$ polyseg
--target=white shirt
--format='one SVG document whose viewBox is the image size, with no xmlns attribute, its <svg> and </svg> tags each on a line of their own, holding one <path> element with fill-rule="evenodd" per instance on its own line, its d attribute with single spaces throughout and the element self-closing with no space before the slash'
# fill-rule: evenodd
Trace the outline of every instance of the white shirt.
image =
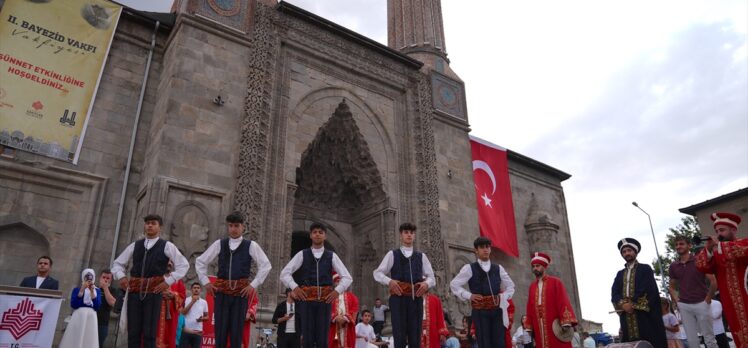
<svg viewBox="0 0 748 348">
<path fill-rule="evenodd" d="M 207 303 L 204 299 L 200 298 L 197 301 L 184 316 L 184 322 L 185 328 L 195 331 L 203 331 L 203 323 L 196 320 L 209 312 Z M 185 304 L 185 309 L 193 301 L 191 296 L 186 299 Z"/>
<path fill-rule="evenodd" d="M 374 316 L 373 320 L 374 322 L 381 321 L 381 322 L 385 321 L 385 312 L 389 310 L 389 307 L 383 304 L 378 307 L 374 306 L 372 309 L 373 314 L 374 312 Z"/>
<path fill-rule="evenodd" d="M 636 266 L 639 263 L 635 262 L 634 262 L 629 265 L 628 263 L 625 267 L 624 280 L 623 278 L 624 286 L 624 297 L 626 298 L 630 298 L 634 295 L 630 293 L 630 286 L 627 285 L 630 284 L 632 274 L 634 273 L 633 270 Z"/>
<path fill-rule="evenodd" d="M 582 348 L 582 342 L 580 334 L 578 332 L 574 332 L 574 334 L 572 338 L 572 347 L 575 348 Z"/>
<path fill-rule="evenodd" d="M 303 262 L 303 249 L 295 255 L 283 269 L 280 274 L 280 278 L 286 287 L 287 287 L 293 290 L 299 285 L 294 280 L 292 274 L 302 266 Z M 335 289 L 338 293 L 342 293 L 349 287 L 352 282 L 352 278 L 345 266 L 339 258 L 337 254 L 333 252 L 332 259 L 332 265 L 333 269 L 341 278 L 338 285 Z M 321 258 L 325 250 L 323 246 L 319 249 L 311 248 L 313 256 L 317 259 Z"/>
<path fill-rule="evenodd" d="M 462 300 L 469 301 L 472 295 L 471 292 L 463 287 L 473 275 L 471 267 L 471 264 L 465 264 L 458 274 L 453 279 L 450 284 L 450 288 L 453 294 Z M 514 283 L 505 270 L 500 264 L 499 269 L 501 281 L 500 288 L 502 302 L 507 301 L 512 298 L 515 291 L 515 287 Z M 491 261 L 486 261 L 478 260 L 479 266 L 486 272 L 490 271 Z"/>
<path fill-rule="evenodd" d="M 523 345 L 528 344 L 532 342 L 532 339 L 529 333 L 520 325 L 515 332 L 513 336 L 513 340 L 516 344 L 520 344 Z"/>
<path fill-rule="evenodd" d="M 36 288 L 38 289 L 46 278 L 47 277 L 41 277 L 37 276 L 36 279 Z"/>
<path fill-rule="evenodd" d="M 386 275 L 391 273 L 390 272 L 394 263 L 394 256 L 391 250 L 386 253 L 384 258 L 377 269 L 373 271 L 373 276 L 376 281 L 384 285 L 389 285 L 389 283 L 392 279 Z M 433 268 L 426 254 L 422 252 L 422 268 L 423 274 L 426 278 L 425 280 L 429 288 L 435 287 L 436 283 Z M 413 248 L 409 247 L 401 246 L 400 249 L 403 254 L 406 258 L 410 258 L 413 253 Z M 414 278 L 413 282 L 418 283 L 422 281 Z"/>
<path fill-rule="evenodd" d="M 272 268 L 270 261 L 258 243 L 247 240 L 250 244 L 249 251 L 252 261 L 257 263 L 257 273 L 250 284 L 253 288 L 257 289 L 264 281 Z M 208 271 L 207 266 L 217 258 L 221 250 L 221 239 L 217 240 L 196 259 L 195 264 L 195 268 L 200 281 L 204 286 L 210 282 L 207 273 Z M 230 250 L 236 250 L 244 239 L 242 236 L 238 238 L 229 238 L 228 245 Z"/>
<path fill-rule="evenodd" d="M 684 325 L 682 325 L 682 319 L 681 315 L 679 311 L 675 311 L 674 315 L 677 320 L 677 322 L 679 325 L 679 332 L 675 333 L 677 337 L 675 338 L 684 340 L 687 339 L 687 334 L 686 334 Z"/>
<path fill-rule="evenodd" d="M 295 303 L 288 303 L 286 300 L 286 312 L 287 314 L 294 313 L 294 315 L 290 317 L 288 321 L 286 321 L 285 333 L 294 333 L 296 332 L 295 327 L 295 320 L 296 314 L 295 307 Z"/>
<path fill-rule="evenodd" d="M 174 265 L 174 268 L 168 277 L 164 277 L 167 284 L 170 285 L 184 277 L 189 269 L 189 264 L 186 258 L 181 254 L 176 246 L 171 242 L 167 241 L 165 246 L 164 253 L 170 259 Z M 131 243 L 115 260 L 111 269 L 115 279 L 118 280 L 126 276 L 125 271 L 127 266 L 133 255 L 135 243 Z M 146 250 L 149 250 L 159 240 L 159 236 L 152 239 L 146 239 L 144 245 Z"/>
<path fill-rule="evenodd" d="M 679 339 L 678 334 L 678 332 L 674 332 L 667 330 L 667 328 L 674 328 L 674 327 L 679 325 L 678 320 L 675 315 L 671 313 L 668 313 L 664 315 L 663 314 L 662 318 L 665 328 L 666 326 L 666 337 L 668 340 L 675 339 Z"/>
<path fill-rule="evenodd" d="M 363 322 L 356 324 L 355 331 L 356 335 L 355 348 L 368 348 L 368 342 L 375 342 L 376 338 L 373 327 L 371 325 L 365 324 Z M 368 341 L 363 338 L 358 337 L 360 336 L 365 337 L 369 340 Z"/>
<path fill-rule="evenodd" d="M 585 338 L 583 342 L 583 347 L 586 348 L 595 348 L 595 340 L 590 336 L 586 338 Z"/>
<path fill-rule="evenodd" d="M 722 305 L 720 301 L 713 299 L 710 304 L 711 314 L 713 321 L 713 333 L 716 335 L 725 333 L 724 324 L 722 320 Z"/>
</svg>

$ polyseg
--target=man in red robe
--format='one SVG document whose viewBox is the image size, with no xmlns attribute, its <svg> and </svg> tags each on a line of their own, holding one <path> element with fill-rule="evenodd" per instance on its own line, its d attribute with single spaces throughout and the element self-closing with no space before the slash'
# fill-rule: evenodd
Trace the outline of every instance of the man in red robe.
<svg viewBox="0 0 748 348">
<path fill-rule="evenodd" d="M 442 304 L 438 296 L 429 292 L 424 298 L 425 300 L 423 308 L 423 321 L 422 328 L 423 332 L 421 340 L 421 348 L 440 348 L 441 344 L 441 336 L 448 336 L 449 332 L 446 326 Z"/>
<path fill-rule="evenodd" d="M 527 317 L 526 330 L 532 332 L 537 348 L 571 348 L 570 341 L 563 342 L 553 333 L 553 322 L 558 319 L 563 331 L 573 330 L 572 326 L 577 325 L 577 320 L 562 281 L 558 278 L 544 274 L 551 261 L 550 256 L 536 251 L 531 259 L 532 269 L 536 279 L 530 286 L 526 313 Z"/>
<path fill-rule="evenodd" d="M 253 292 L 248 298 L 248 307 L 243 328 L 242 344 L 242 348 L 248 348 L 251 334 L 251 330 L 252 324 L 256 323 L 256 313 L 258 305 L 258 297 L 256 292 Z M 230 342 L 227 342 L 227 347 L 230 347 Z"/>
<path fill-rule="evenodd" d="M 723 307 L 723 313 L 727 320 L 737 347 L 748 346 L 748 238 L 737 239 L 737 228 L 742 219 L 738 216 L 730 213 L 713 213 L 710 218 L 714 221 L 714 227 L 718 237 L 709 237 L 704 248 L 696 257 L 696 266 L 702 273 L 715 273 Z"/>
<path fill-rule="evenodd" d="M 180 312 L 186 298 L 186 289 L 182 281 L 178 280 L 170 286 L 170 288 L 162 293 L 161 309 L 157 331 L 156 348 L 176 348 L 177 344 L 176 339 L 176 335 Z M 168 272 L 166 276 L 168 277 Z"/>
<path fill-rule="evenodd" d="M 331 313 L 331 323 L 329 331 L 329 348 L 354 348 L 356 339 L 355 322 L 359 306 L 358 298 L 350 291 L 344 291 L 338 295 L 338 299 L 333 301 Z M 337 286 L 340 280 L 340 276 L 334 272 L 333 277 L 334 286 Z"/>
<path fill-rule="evenodd" d="M 513 325 L 514 321 L 515 306 L 513 301 L 510 297 L 506 304 L 506 309 L 502 303 L 501 309 L 507 314 L 508 319 L 505 325 L 505 348 L 513 347 L 512 340 L 512 336 L 511 329 Z"/>
</svg>

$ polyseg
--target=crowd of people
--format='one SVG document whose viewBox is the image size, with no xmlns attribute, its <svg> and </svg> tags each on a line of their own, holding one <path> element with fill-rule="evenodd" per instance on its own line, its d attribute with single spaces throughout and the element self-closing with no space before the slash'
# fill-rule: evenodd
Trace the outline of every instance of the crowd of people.
<svg viewBox="0 0 748 348">
<path fill-rule="evenodd" d="M 526 309 L 513 334 L 515 284 L 504 268 L 491 260 L 491 240 L 479 236 L 473 243 L 476 261 L 462 267 L 449 284 L 452 294 L 472 307 L 471 315 L 464 317 L 459 331 L 448 320 L 438 296 L 429 292 L 437 283 L 427 254 L 415 249 L 416 226 L 406 222 L 399 227 L 401 247 L 387 252 L 372 275 L 375 281 L 387 287 L 390 295 L 388 306 L 377 298 L 371 309 L 359 308 L 358 298 L 348 290 L 353 280 L 345 265 L 335 253 L 324 248 L 327 230 L 323 224 L 313 223 L 309 229 L 312 246 L 295 254 L 279 274 L 286 288 L 286 300 L 278 304 L 272 316 L 272 323 L 277 324 L 278 348 L 368 348 L 385 345 L 431 348 L 522 348 L 595 347 L 595 340 L 586 332 L 579 332 L 577 320 L 562 280 L 547 273 L 552 257 L 542 252 L 533 252 L 530 263 L 535 279 L 527 290 L 528 298 Z M 120 297 L 128 347 L 202 347 L 203 322 L 210 320 L 207 302 L 201 296 L 203 289 L 214 298 L 215 347 L 248 347 L 249 323 L 256 320 L 257 292 L 273 266 L 258 243 L 244 238 L 244 219 L 240 213 L 226 216 L 227 236 L 216 241 L 194 261 L 199 281 L 190 285 L 188 297 L 182 280 L 191 265 L 173 243 L 159 237 L 163 221 L 157 214 L 144 217 L 144 238 L 129 245 L 115 260 L 111 269 L 101 270 L 97 287 L 93 269 L 82 270 L 80 285 L 72 290 L 69 303 L 74 310 L 60 343 L 62 348 L 102 346 L 107 336 L 110 314 Z M 676 238 L 675 249 L 679 257 L 669 266 L 670 285 L 668 291 L 672 300 L 661 298 L 651 266 L 636 262 L 642 244 L 632 238 L 622 238 L 617 248 L 627 265 L 614 278 L 611 299 L 621 323 L 620 338 L 622 342 L 645 340 L 657 348 L 700 347 L 701 341 L 709 348 L 729 346 L 723 314 L 737 348 L 748 341 L 748 281 L 745 274 L 748 263 L 748 239 L 736 239 L 739 216 L 727 213 L 716 213 L 711 215 L 718 238 L 706 237 L 704 249 L 696 255 L 691 254 L 692 241 L 684 237 Z M 21 286 L 57 290 L 60 282 L 50 276 L 52 258 L 44 255 L 37 260 L 37 275 L 23 279 Z M 392 341 L 382 340 L 388 312 L 390 316 Z M 112 280 L 117 279 L 124 294 L 118 295 L 111 287 Z M 208 278 L 208 267 L 217 262 L 216 278 Z M 256 274 L 250 279 L 251 263 L 257 264 Z"/>
<path fill-rule="evenodd" d="M 723 315 L 736 346 L 743 347 L 748 341 L 748 239 L 737 239 L 737 230 L 742 218 L 732 213 L 713 213 L 711 218 L 717 236 L 704 238 L 705 246 L 697 255 L 691 253 L 693 241 L 683 236 L 675 237 L 675 249 L 679 257 L 668 268 L 670 283 L 668 289 L 671 300 L 660 297 L 652 268 L 645 264 L 638 263 L 636 258 L 642 245 L 633 238 L 624 238 L 617 245 L 626 263 L 625 268 L 617 273 L 612 289 L 612 301 L 620 318 L 621 331 L 620 335 L 623 342 L 645 340 L 657 348 L 674 347 L 700 347 L 702 338 L 705 346 L 709 348 L 720 348 L 729 347 Z M 718 290 L 720 299 L 715 298 Z"/>
</svg>

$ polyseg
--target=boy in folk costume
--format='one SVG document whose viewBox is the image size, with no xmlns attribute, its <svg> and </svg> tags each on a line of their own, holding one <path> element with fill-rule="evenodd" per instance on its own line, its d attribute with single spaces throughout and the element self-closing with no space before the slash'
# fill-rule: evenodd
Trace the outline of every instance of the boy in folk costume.
<svg viewBox="0 0 748 348">
<path fill-rule="evenodd" d="M 451 282 L 450 286 L 452 291 L 458 298 L 471 302 L 472 309 L 472 318 L 475 325 L 478 344 L 478 348 L 504 348 L 506 344 L 506 327 L 504 323 L 509 321 L 508 314 L 503 308 L 508 308 L 508 300 L 514 295 L 514 283 L 501 265 L 492 263 L 490 259 L 491 247 L 491 241 L 484 237 L 478 237 L 474 242 L 475 253 L 478 258 L 476 262 L 464 266 Z M 468 283 L 469 291 L 462 287 Z"/>
<path fill-rule="evenodd" d="M 111 268 L 114 277 L 119 280 L 120 289 L 128 291 L 127 306 L 128 348 L 151 348 L 155 346 L 163 292 L 186 274 L 189 268 L 189 263 L 173 243 L 165 241 L 159 237 L 163 219 L 158 215 L 152 214 L 144 217 L 144 229 L 145 237 L 129 245 L 115 260 Z M 169 276 L 165 277 L 169 261 L 173 263 L 174 269 Z M 126 266 L 132 258 L 132 265 L 129 278 L 125 275 Z"/>
<path fill-rule="evenodd" d="M 526 314 L 527 323 L 523 323 L 526 330 L 532 332 L 537 348 L 572 348 L 571 341 L 574 335 L 573 326 L 578 324 L 564 285 L 560 279 L 546 274 L 546 268 L 552 263 L 549 255 L 536 251 L 531 259 L 532 271 L 536 279 L 530 286 Z M 557 329 L 561 330 L 560 335 L 555 334 Z"/>
<path fill-rule="evenodd" d="M 226 217 L 228 237 L 217 240 L 200 256 L 196 259 L 195 266 L 199 279 L 209 293 L 215 294 L 215 304 L 214 308 L 216 347 L 224 347 L 230 342 L 231 347 L 241 347 L 244 329 L 244 324 L 250 299 L 257 296 L 256 289 L 261 285 L 272 268 L 269 260 L 261 247 L 255 242 L 244 238 L 243 233 L 245 229 L 243 216 L 239 212 L 234 212 Z M 207 273 L 208 266 L 218 257 L 218 270 L 215 283 L 211 283 Z M 250 270 L 252 261 L 257 263 L 257 273 L 254 279 L 250 282 Z"/>
<path fill-rule="evenodd" d="M 395 348 L 403 348 L 407 345 L 411 347 L 419 347 L 421 343 L 423 312 L 423 295 L 432 287 L 436 285 L 434 274 L 430 261 L 424 253 L 414 250 L 413 242 L 415 238 L 416 226 L 410 223 L 402 223 L 399 228 L 401 243 L 401 248 L 388 251 L 380 265 L 373 273 L 374 279 L 381 284 L 388 286 L 390 291 L 389 306 L 390 307 Z"/>
<path fill-rule="evenodd" d="M 359 309 L 359 302 L 357 297 L 350 291 L 345 291 L 338 296 L 332 303 L 331 322 L 329 333 L 329 348 L 354 348 L 356 340 L 355 326 L 356 324 L 355 320 Z M 339 274 L 333 274 L 333 281 L 336 286 L 339 284 L 340 278 Z"/>
<path fill-rule="evenodd" d="M 332 302 L 338 299 L 340 294 L 346 290 L 352 282 L 352 278 L 340 259 L 333 251 L 325 250 L 326 228 L 320 223 L 313 223 L 310 227 L 310 237 L 312 241 L 312 246 L 297 253 L 281 271 L 280 278 L 285 285 L 292 290 L 292 296 L 297 302 L 297 313 L 301 322 L 301 330 L 304 348 L 328 348 L 328 336 L 332 311 Z M 337 272 L 341 278 L 340 283 L 333 289 L 333 272 Z M 299 277 L 301 284 L 297 284 L 293 277 L 294 272 L 301 269 Z"/>
</svg>

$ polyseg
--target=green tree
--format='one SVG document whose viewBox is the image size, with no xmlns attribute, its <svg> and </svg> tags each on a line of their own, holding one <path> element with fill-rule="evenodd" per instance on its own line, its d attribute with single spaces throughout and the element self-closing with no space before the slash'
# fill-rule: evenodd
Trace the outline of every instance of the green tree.
<svg viewBox="0 0 748 348">
<path fill-rule="evenodd" d="M 697 235 L 701 235 L 697 221 L 694 217 L 690 216 L 682 217 L 681 224 L 680 224 L 674 228 L 669 228 L 670 232 L 666 236 L 666 249 L 664 255 L 660 255 L 663 267 L 667 270 L 672 262 L 674 262 L 678 256 L 675 250 L 675 238 L 679 236 L 685 236 L 690 240 Z M 663 273 L 659 266 L 656 258 L 651 262 L 656 276 L 662 277 Z M 693 246 L 691 251 L 694 253 L 698 252 L 704 246 L 700 244 Z"/>
</svg>

